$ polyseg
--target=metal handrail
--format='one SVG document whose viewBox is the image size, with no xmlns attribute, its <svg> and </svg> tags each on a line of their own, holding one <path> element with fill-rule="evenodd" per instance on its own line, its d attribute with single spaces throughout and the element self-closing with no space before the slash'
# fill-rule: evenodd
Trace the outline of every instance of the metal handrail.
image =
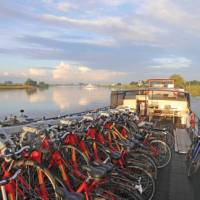
<svg viewBox="0 0 200 200">
<path fill-rule="evenodd" d="M 84 111 L 80 112 L 67 114 L 54 117 L 47 118 L 45 117 L 38 119 L 36 119 L 30 122 L 25 122 L 13 125 L 11 126 L 16 126 L 14 127 L 25 125 L 29 125 L 27 124 L 38 122 L 42 120 L 43 121 L 54 120 L 58 120 L 62 118 L 76 116 L 82 116 L 88 113 L 93 112 L 97 112 L 106 110 L 110 108 L 110 106 L 104 106 L 106 107 L 102 107 L 94 109 Z"/>
<path fill-rule="evenodd" d="M 200 136 L 200 120 L 199 116 L 195 115 L 196 117 L 196 135 L 199 136 Z"/>
<path fill-rule="evenodd" d="M 200 118 L 195 112 L 195 128 L 193 129 L 192 127 L 190 132 L 193 134 L 191 135 L 192 137 L 193 138 L 197 136 L 200 136 Z"/>
</svg>

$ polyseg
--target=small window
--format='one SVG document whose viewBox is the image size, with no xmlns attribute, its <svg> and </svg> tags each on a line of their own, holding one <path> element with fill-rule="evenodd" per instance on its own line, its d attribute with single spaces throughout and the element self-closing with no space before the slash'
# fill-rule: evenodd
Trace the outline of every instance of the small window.
<svg viewBox="0 0 200 200">
<path fill-rule="evenodd" d="M 132 99 L 136 98 L 136 96 L 137 92 L 133 91 L 128 91 L 127 93 L 126 91 L 125 98 L 126 99 Z"/>
</svg>

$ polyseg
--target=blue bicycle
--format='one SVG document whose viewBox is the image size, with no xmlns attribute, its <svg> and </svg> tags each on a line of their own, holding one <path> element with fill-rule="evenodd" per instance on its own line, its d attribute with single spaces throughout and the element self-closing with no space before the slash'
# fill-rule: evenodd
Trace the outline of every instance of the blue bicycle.
<svg viewBox="0 0 200 200">
<path fill-rule="evenodd" d="M 186 156 L 187 166 L 187 173 L 188 177 L 192 177 L 198 170 L 200 166 L 200 136 L 196 136 L 198 137 L 195 137 L 191 146 Z"/>
</svg>

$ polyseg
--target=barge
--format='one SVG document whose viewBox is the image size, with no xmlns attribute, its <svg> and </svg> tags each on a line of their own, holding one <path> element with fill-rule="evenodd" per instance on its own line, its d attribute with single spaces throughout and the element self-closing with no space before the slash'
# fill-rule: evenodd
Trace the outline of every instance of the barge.
<svg viewBox="0 0 200 200">
<path fill-rule="evenodd" d="M 164 169 L 160 171 L 157 189 L 157 192 L 154 198 L 156 200 L 200 200 L 200 171 L 192 179 L 187 177 L 187 172 L 185 160 L 185 155 L 188 151 L 191 145 L 193 138 L 199 134 L 199 120 L 191 110 L 190 99 L 190 94 L 183 89 L 179 88 L 176 88 L 176 84 L 175 80 L 169 79 L 149 79 L 146 83 L 146 87 L 133 90 L 113 90 L 111 93 L 111 108 L 120 107 L 128 107 L 134 111 L 143 119 L 156 122 L 158 126 L 162 126 L 170 128 L 173 130 L 175 141 L 174 150 L 172 153 L 172 159 L 170 164 Z"/>
<path fill-rule="evenodd" d="M 198 125 L 194 126 L 195 121 L 192 122 L 192 113 L 190 105 L 190 94 L 182 89 L 176 88 L 175 85 L 175 81 L 170 79 L 151 79 L 147 81 L 147 87 L 134 90 L 116 90 L 111 92 L 111 106 L 102 109 L 121 107 L 128 107 L 137 113 L 140 117 L 157 123 L 157 126 L 166 126 L 173 131 L 175 140 L 174 150 L 172 153 L 172 159 L 169 165 L 165 168 L 159 171 L 158 181 L 157 185 L 156 194 L 154 197 L 155 200 L 200 200 L 200 173 L 197 173 L 191 180 L 187 176 L 185 161 L 185 156 L 191 144 L 191 142 L 195 134 L 199 134 Z M 57 124 L 60 118 L 76 115 L 83 115 L 89 112 L 99 111 L 99 109 L 80 113 L 76 113 L 69 115 L 47 119 L 37 120 L 30 122 L 36 126 L 44 126 L 44 124 Z M 5 132 L 8 134 L 13 134 L 19 132 L 23 126 L 28 123 L 23 123 L 16 126 L 0 127 L 0 133 Z"/>
<path fill-rule="evenodd" d="M 147 81 L 147 87 L 134 90 L 118 90 L 112 91 L 111 96 L 111 107 L 126 106 L 130 108 L 136 112 L 139 116 L 145 117 L 149 119 L 149 121 L 156 119 L 171 119 L 176 126 L 180 126 L 184 128 L 189 128 L 190 124 L 190 97 L 189 93 L 181 89 L 175 87 L 175 81 L 171 79 L 151 79 Z"/>
</svg>

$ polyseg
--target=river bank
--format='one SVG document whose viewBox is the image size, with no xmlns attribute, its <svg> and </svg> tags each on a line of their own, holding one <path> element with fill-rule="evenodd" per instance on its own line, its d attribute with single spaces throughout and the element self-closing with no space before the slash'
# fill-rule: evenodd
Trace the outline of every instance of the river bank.
<svg viewBox="0 0 200 200">
<path fill-rule="evenodd" d="M 23 84 L 14 84 L 8 85 L 4 84 L 0 84 L 0 90 L 4 90 L 9 89 L 7 90 L 13 89 L 11 90 L 18 89 L 31 89 L 44 88 L 60 86 L 61 85 L 39 85 L 35 86 Z M 106 85 L 101 84 L 103 85 L 98 84 L 97 87 L 103 87 L 111 89 L 122 90 L 126 90 L 141 89 L 141 87 L 139 87 L 135 84 L 124 84 Z M 189 92 L 193 97 L 200 96 L 200 85 L 188 85 L 190 86 L 185 86 L 185 91 Z M 80 87 L 80 85 L 62 85 L 65 86 L 75 86 Z"/>
<path fill-rule="evenodd" d="M 9 85 L 0 84 L 0 90 L 13 89 L 13 90 L 16 89 L 33 89 L 36 87 L 33 86 L 21 84 L 17 84 Z"/>
</svg>

